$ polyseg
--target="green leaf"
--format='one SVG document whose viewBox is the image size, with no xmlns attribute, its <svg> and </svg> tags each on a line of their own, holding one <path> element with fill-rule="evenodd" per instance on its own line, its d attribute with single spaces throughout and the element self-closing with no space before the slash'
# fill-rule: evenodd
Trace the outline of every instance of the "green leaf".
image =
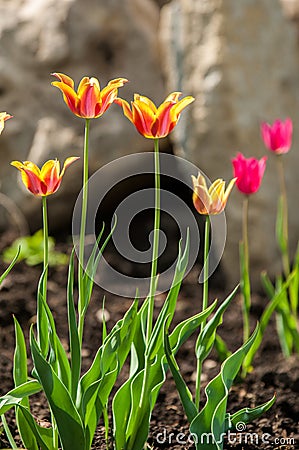
<svg viewBox="0 0 299 450">
<path fill-rule="evenodd" d="M 243 297 L 243 303 L 244 303 L 243 307 L 245 310 L 245 312 L 248 316 L 249 312 L 251 303 L 251 290 L 249 273 L 248 260 L 248 255 L 246 255 L 245 250 L 245 246 L 243 241 L 242 240 L 239 244 L 240 263 L 241 273 L 241 281 L 240 285 Z"/>
<path fill-rule="evenodd" d="M 119 372 L 122 367 L 130 349 L 135 332 L 138 303 L 136 299 L 123 318 L 118 322 L 106 337 L 95 357 L 92 365 L 88 371 L 82 378 L 80 384 L 80 396 L 78 397 L 79 403 L 80 413 L 86 429 L 86 441 L 91 443 L 99 418 L 102 413 L 104 406 L 107 404 L 110 393 L 114 385 Z"/>
<path fill-rule="evenodd" d="M 268 275 L 264 270 L 261 274 L 261 280 L 266 293 L 269 299 L 271 299 L 275 294 L 275 288 L 272 283 L 268 276 Z"/>
<path fill-rule="evenodd" d="M 131 363 L 130 378 L 118 391 L 113 401 L 113 414 L 116 449 L 136 450 L 142 449 L 147 439 L 149 428 L 150 415 L 154 406 L 161 386 L 165 380 L 165 375 L 167 364 L 163 349 L 163 333 L 165 322 L 169 317 L 170 321 L 174 314 L 177 299 L 181 283 L 184 276 L 188 261 L 189 237 L 188 232 L 185 248 L 183 254 L 180 246 L 174 279 L 170 290 L 154 326 L 148 346 L 146 347 L 145 340 L 146 316 L 148 305 L 148 298 L 143 304 L 137 316 L 137 322 L 136 333 L 131 353 L 132 357 Z M 183 323 L 175 332 L 173 336 L 179 338 L 181 343 L 193 331 L 187 329 L 187 323 Z M 189 327 L 191 328 L 198 323 L 198 317 L 189 321 Z"/>
<path fill-rule="evenodd" d="M 27 356 L 25 340 L 22 330 L 16 318 L 14 316 L 15 333 L 16 337 L 16 341 L 14 357 L 13 374 L 14 382 L 16 387 L 22 384 L 27 382 L 28 378 L 27 371 Z M 17 406 L 16 407 L 16 419 L 19 432 L 23 443 L 26 448 L 32 450 L 38 450 L 38 447 L 36 439 L 30 428 L 24 415 L 23 409 Z M 26 407 L 29 409 L 29 398 L 24 398 L 20 404 L 21 405 Z"/>
<path fill-rule="evenodd" d="M 147 383 L 144 379 L 145 373 L 145 369 L 140 370 L 129 378 L 125 384 L 123 384 L 116 394 L 112 403 L 114 427 L 114 433 L 117 450 L 125 448 L 128 450 L 142 450 L 148 436 L 150 416 L 156 402 L 157 396 L 160 389 L 166 378 L 166 371 L 167 365 L 165 357 L 161 351 L 157 356 L 153 362 L 149 363 L 147 378 Z M 142 393 L 144 387 L 144 392 Z"/>
<path fill-rule="evenodd" d="M 216 332 L 217 328 L 222 321 L 222 316 L 232 300 L 235 296 L 238 289 L 238 285 L 221 305 L 220 305 L 212 319 L 208 322 L 200 333 L 197 340 L 195 350 L 197 359 L 201 362 L 207 357 L 211 350 L 214 344 Z"/>
<path fill-rule="evenodd" d="M 105 225 L 103 224 L 101 231 L 97 238 L 90 256 L 88 260 L 86 268 L 84 272 L 83 278 L 84 292 L 85 296 L 84 301 L 84 305 L 83 310 L 79 312 L 81 315 L 85 315 L 87 308 L 89 304 L 92 292 L 94 282 L 94 278 L 101 258 L 104 251 L 108 243 L 112 236 L 117 224 L 117 218 L 118 217 L 114 216 L 114 222 L 111 228 L 111 230 L 101 247 L 99 249 L 98 247 L 104 231 Z"/>
<path fill-rule="evenodd" d="M 24 444 L 26 449 L 31 450 L 39 449 L 44 450 L 57 450 L 53 444 L 53 433 L 52 428 L 44 428 L 37 424 L 32 415 L 28 409 L 22 406 L 17 408 L 22 422 L 22 426 L 24 427 L 24 431 L 22 436 L 22 440 Z"/>
<path fill-rule="evenodd" d="M 30 343 L 34 365 L 36 371 L 43 388 L 56 422 L 63 450 L 73 449 L 71 450 L 81 450 L 85 448 L 85 437 L 83 425 L 79 414 L 73 402 L 70 394 L 65 386 L 58 377 L 49 363 L 45 359 L 39 349 L 31 327 L 30 338 Z"/>
<path fill-rule="evenodd" d="M 21 249 L 19 245 L 16 251 L 14 251 L 14 255 L 11 262 L 10 263 L 8 267 L 0 277 L 0 285 L 7 276 L 12 269 L 16 263 L 18 259 L 19 255 Z"/>
<path fill-rule="evenodd" d="M 131 400 L 131 387 L 133 380 L 139 374 L 136 374 L 127 380 L 119 389 L 113 399 L 112 403 L 113 419 L 114 440 L 115 450 L 121 450 L 126 448 L 126 429 L 130 414 Z"/>
<path fill-rule="evenodd" d="M 8 425 L 4 414 L 0 416 L 2 423 L 3 428 L 5 432 L 7 438 L 12 449 L 16 449 L 18 448 L 12 435 Z M 1 432 L 2 434 L 2 429 Z"/>
<path fill-rule="evenodd" d="M 47 280 L 47 267 L 43 271 L 41 276 L 39 280 L 37 292 L 37 337 L 38 343 L 44 357 L 46 357 L 48 353 L 49 347 L 49 336 L 48 321 L 47 316 L 44 305 L 46 304 L 46 299 L 43 298 L 44 292 L 44 285 Z"/>
<path fill-rule="evenodd" d="M 168 336 L 165 328 L 164 339 L 164 348 L 168 364 L 174 379 L 183 407 L 189 423 L 196 417 L 197 413 L 197 409 L 195 404 L 193 401 L 192 395 L 180 373 L 179 368 L 173 355 L 170 344 Z"/>
<path fill-rule="evenodd" d="M 14 258 L 14 257 L 18 249 L 18 255 L 14 262 L 25 260 L 26 264 L 31 266 L 43 263 L 43 230 L 39 230 L 31 236 L 23 236 L 15 240 L 12 245 L 4 250 L 3 254 L 3 258 L 5 262 L 11 262 Z M 53 237 L 49 237 L 49 265 L 52 266 L 65 265 L 68 261 L 68 257 L 63 253 L 57 252 L 55 249 L 55 241 Z"/>
<path fill-rule="evenodd" d="M 0 398 L 0 415 L 4 414 L 7 411 L 14 406 L 20 405 L 23 399 L 29 396 L 37 393 L 41 391 L 42 387 L 38 381 L 34 380 L 31 380 L 15 388 L 10 391 L 5 395 Z"/>
<path fill-rule="evenodd" d="M 38 443 L 35 434 L 32 430 L 26 419 L 24 411 L 26 410 L 24 408 L 23 410 L 20 406 L 16 406 L 16 417 L 17 425 L 23 444 L 26 449 L 31 450 L 39 450 Z M 29 411 L 28 409 L 28 413 L 30 414 Z"/>
<path fill-rule="evenodd" d="M 130 372 L 129 377 L 131 378 L 138 370 L 142 370 L 144 366 L 145 362 L 146 334 L 146 326 L 148 309 L 149 301 L 149 297 L 147 297 L 142 304 L 137 314 L 136 320 L 136 324 L 135 335 L 132 344 L 131 349 Z"/>
<path fill-rule="evenodd" d="M 98 380 L 88 387 L 83 398 L 82 409 L 85 411 L 84 416 L 84 423 L 85 427 L 87 448 L 91 445 L 94 435 L 99 419 L 105 408 L 106 403 L 110 393 L 115 383 L 119 371 L 117 361 L 114 369 L 107 373 L 99 380 Z"/>
<path fill-rule="evenodd" d="M 114 437 L 116 450 L 120 450 L 124 448 L 127 450 L 142 450 L 147 439 L 149 430 L 149 422 L 152 409 L 150 401 L 150 388 L 146 391 L 143 402 L 140 405 L 140 400 L 142 393 L 145 371 L 144 369 L 137 373 L 124 384 L 118 391 L 113 400 L 112 409 L 113 407 Z"/>
<path fill-rule="evenodd" d="M 277 241 L 281 250 L 282 253 L 285 253 L 287 250 L 287 242 L 285 238 L 284 231 L 284 218 L 285 210 L 284 199 L 283 195 L 280 195 L 278 202 L 276 226 L 276 233 Z"/>
<path fill-rule="evenodd" d="M 275 294 L 271 300 L 268 304 L 263 313 L 260 320 L 260 324 L 257 337 L 245 358 L 243 364 L 244 369 L 251 367 L 253 359 L 255 355 L 258 350 L 263 338 L 264 333 L 271 317 L 273 313 L 279 304 L 285 294 L 285 291 L 288 287 L 294 275 L 293 271 L 282 285 L 279 291 L 275 293 Z"/>
<path fill-rule="evenodd" d="M 202 322 L 206 320 L 209 315 L 213 312 L 217 304 L 217 299 L 208 308 L 190 318 L 188 318 L 177 325 L 174 330 L 169 336 L 170 344 L 173 353 L 176 354 L 178 350 L 181 346 L 191 335 L 198 328 Z"/>
<path fill-rule="evenodd" d="M 135 331 L 138 302 L 139 301 L 135 300 L 123 318 L 119 321 L 116 324 L 106 338 L 104 342 L 98 351 L 89 370 L 84 374 L 80 381 L 81 391 L 81 399 L 89 386 L 101 378 L 113 368 L 114 369 L 116 359 L 119 363 L 119 370 L 120 370 L 126 358 L 130 348 Z"/>
<path fill-rule="evenodd" d="M 14 321 L 16 341 L 14 356 L 13 373 L 14 382 L 16 387 L 24 383 L 26 383 L 28 378 L 27 373 L 27 355 L 25 339 L 20 324 L 14 316 Z"/>
<path fill-rule="evenodd" d="M 221 367 L 220 373 L 212 380 L 208 384 L 205 389 L 207 400 L 204 407 L 193 420 L 190 425 L 190 430 L 196 437 L 197 442 L 196 449 L 203 448 L 202 438 L 208 435 L 212 437 L 213 443 L 209 444 L 209 450 L 223 450 L 223 444 L 222 440 L 226 424 L 226 413 L 228 393 L 231 386 L 240 369 L 243 360 L 246 354 L 253 344 L 257 336 L 258 326 L 247 342 L 224 361 Z"/>
<path fill-rule="evenodd" d="M 226 359 L 231 355 L 231 351 L 229 351 L 227 346 L 224 340 L 217 334 L 216 333 L 215 341 L 214 346 L 215 344 L 215 349 L 217 353 L 219 361 L 222 362 Z"/>
<path fill-rule="evenodd" d="M 225 432 L 231 429 L 235 429 L 237 424 L 241 422 L 247 424 L 254 420 L 258 418 L 265 412 L 271 408 L 274 403 L 276 399 L 276 394 L 270 400 L 264 403 L 253 408 L 244 408 L 232 414 L 227 413 L 227 424 L 225 428 Z"/>
<path fill-rule="evenodd" d="M 291 309 L 293 313 L 293 315 L 297 320 L 298 314 L 299 290 L 299 244 L 298 242 L 293 266 L 293 270 L 295 273 L 293 280 L 291 282 L 289 290 L 290 292 L 290 301 Z"/>
<path fill-rule="evenodd" d="M 66 353 L 60 340 L 56 332 L 55 322 L 51 311 L 48 305 L 44 299 L 41 295 L 41 300 L 48 322 L 48 330 L 49 337 L 50 351 L 49 362 L 53 369 L 56 373 L 60 380 L 63 382 L 68 390 L 70 386 L 71 372 L 68 359 Z"/>
<path fill-rule="evenodd" d="M 189 237 L 189 231 L 188 231 L 186 240 L 186 244 L 183 253 L 181 249 L 181 242 L 180 242 L 176 268 L 172 285 L 155 324 L 152 332 L 149 344 L 146 350 L 146 355 L 149 360 L 153 360 L 158 351 L 162 347 L 164 326 L 167 315 L 170 321 L 172 320 L 175 310 L 176 304 L 182 281 L 183 280 L 188 262 L 190 240 Z"/>
</svg>

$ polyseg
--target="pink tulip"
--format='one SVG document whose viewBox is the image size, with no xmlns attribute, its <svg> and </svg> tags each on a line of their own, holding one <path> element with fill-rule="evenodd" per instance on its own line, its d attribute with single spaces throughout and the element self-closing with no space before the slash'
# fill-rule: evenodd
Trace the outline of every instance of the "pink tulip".
<svg viewBox="0 0 299 450">
<path fill-rule="evenodd" d="M 245 194 L 253 194 L 259 189 L 266 166 L 266 156 L 259 160 L 255 158 L 245 158 L 242 153 L 238 153 L 236 157 L 232 161 L 233 167 L 234 177 L 236 177 L 236 185 L 239 191 Z"/>
<path fill-rule="evenodd" d="M 293 128 L 292 121 L 289 117 L 285 121 L 279 120 L 280 119 L 275 120 L 272 126 L 267 123 L 262 123 L 261 128 L 262 137 L 265 145 L 267 148 L 277 154 L 287 153 L 290 149 L 292 142 L 292 134 Z"/>
</svg>

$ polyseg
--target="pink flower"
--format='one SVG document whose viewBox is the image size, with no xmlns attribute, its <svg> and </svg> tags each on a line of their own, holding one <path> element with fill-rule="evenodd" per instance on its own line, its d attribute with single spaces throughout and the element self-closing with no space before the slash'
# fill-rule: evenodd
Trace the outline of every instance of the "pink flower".
<svg viewBox="0 0 299 450">
<path fill-rule="evenodd" d="M 284 122 L 278 119 L 274 121 L 273 125 L 266 123 L 262 123 L 261 128 L 262 137 L 265 145 L 267 148 L 277 154 L 287 153 L 290 149 L 292 142 L 292 133 L 293 129 L 292 120 L 288 117 Z"/>
<path fill-rule="evenodd" d="M 239 191 L 245 194 L 250 194 L 254 193 L 259 189 L 266 166 L 266 156 L 259 160 L 255 158 L 245 158 L 242 153 L 238 153 L 236 157 L 232 160 L 234 176 L 237 178 L 236 183 L 237 187 Z"/>
</svg>

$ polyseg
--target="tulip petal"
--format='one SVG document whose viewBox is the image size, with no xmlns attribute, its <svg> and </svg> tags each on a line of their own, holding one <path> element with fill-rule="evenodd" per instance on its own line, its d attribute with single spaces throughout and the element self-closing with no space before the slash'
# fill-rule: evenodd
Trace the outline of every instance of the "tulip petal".
<svg viewBox="0 0 299 450">
<path fill-rule="evenodd" d="M 208 192 L 205 178 L 199 173 L 197 179 L 196 177 L 192 175 L 193 189 L 194 190 L 193 197 L 193 202 L 196 209 L 200 214 L 208 214 L 210 206 L 210 197 Z"/>
<path fill-rule="evenodd" d="M 164 137 L 168 135 L 171 130 L 170 131 L 170 127 L 172 124 L 171 115 L 171 111 L 174 105 L 173 103 L 169 101 L 170 102 L 165 102 L 159 106 L 157 114 L 158 116 L 158 129 L 156 133 L 157 133 L 159 137 Z"/>
<path fill-rule="evenodd" d="M 10 116 L 12 115 L 5 113 L 7 112 L 0 112 L 0 134 L 1 134 L 4 128 L 4 122 L 9 119 L 13 117 L 14 116 Z"/>
<path fill-rule="evenodd" d="M 52 75 L 59 79 L 62 83 L 67 85 L 73 89 L 74 89 L 74 81 L 68 76 L 62 73 L 54 73 L 50 74 Z M 52 84 L 53 86 L 53 83 Z"/>
<path fill-rule="evenodd" d="M 78 116 L 80 117 L 78 106 L 79 101 L 78 97 L 76 93 L 69 85 L 65 84 L 62 82 L 52 82 L 52 85 L 60 89 L 63 94 L 63 97 L 65 102 L 73 113 Z"/>
<path fill-rule="evenodd" d="M 133 115 L 131 110 L 130 107 L 129 103 L 127 101 L 120 98 L 116 98 L 113 102 L 119 105 L 123 108 L 123 112 L 126 117 L 133 123 Z"/>
<path fill-rule="evenodd" d="M 22 163 L 18 161 L 14 161 L 10 164 L 15 167 L 21 171 L 22 180 L 27 189 L 32 193 L 39 196 L 45 194 L 47 189 L 45 185 L 40 178 L 40 170 L 36 165 L 29 161 L 25 161 Z"/>
<path fill-rule="evenodd" d="M 174 92 L 170 94 L 166 97 L 166 98 L 163 103 L 168 102 L 177 103 L 179 101 L 179 97 L 183 94 L 180 92 Z"/>
<path fill-rule="evenodd" d="M 143 110 L 143 108 L 147 109 L 147 106 L 153 112 L 151 113 L 157 114 L 157 108 L 156 106 L 148 97 L 139 95 L 140 94 L 135 94 L 134 97 L 134 103 L 138 105 L 141 110 Z"/>
<path fill-rule="evenodd" d="M 150 107 L 145 103 L 140 103 L 132 102 L 133 121 L 137 129 L 143 136 L 151 138 L 155 137 L 152 133 L 151 129 L 152 125 L 156 118 L 154 113 Z"/>
<path fill-rule="evenodd" d="M 79 157 L 68 157 L 65 161 L 63 167 L 62 172 L 61 170 L 60 178 L 62 178 L 65 172 L 65 171 L 71 164 L 81 158 Z"/>
<path fill-rule="evenodd" d="M 51 194 L 53 193 L 58 189 L 57 184 L 59 180 L 60 168 L 60 164 L 58 160 L 54 160 L 50 160 L 45 163 L 41 169 L 41 175 L 40 177 L 47 187 L 47 194 Z"/>
<path fill-rule="evenodd" d="M 101 109 L 101 96 L 99 87 L 99 83 L 97 79 L 93 78 L 89 79 L 87 77 L 81 81 L 78 91 L 78 95 L 79 101 L 80 116 L 84 118 L 94 118 L 100 114 L 96 114 L 96 108 L 99 112 Z"/>
<path fill-rule="evenodd" d="M 172 112 L 173 115 L 176 119 L 177 120 L 183 109 L 184 109 L 195 100 L 192 96 L 187 96 L 182 99 L 173 107 Z"/>
</svg>

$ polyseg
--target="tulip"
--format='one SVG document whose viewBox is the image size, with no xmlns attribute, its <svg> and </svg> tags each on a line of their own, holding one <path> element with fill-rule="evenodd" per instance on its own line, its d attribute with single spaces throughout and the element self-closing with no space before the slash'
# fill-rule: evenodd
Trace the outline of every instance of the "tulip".
<svg viewBox="0 0 299 450">
<path fill-rule="evenodd" d="M 60 173 L 60 164 L 58 160 L 49 160 L 40 169 L 33 163 L 29 161 L 20 162 L 16 161 L 11 162 L 11 165 L 15 167 L 21 171 L 22 180 L 27 189 L 36 196 L 44 197 L 56 192 L 60 186 L 64 174 L 67 167 L 80 157 L 70 157 L 65 160 L 62 171 Z"/>
<path fill-rule="evenodd" d="M 288 276 L 290 272 L 290 268 L 288 244 L 288 205 L 283 158 L 276 158 L 277 164 L 278 174 L 280 185 L 280 193 L 279 206 L 277 212 L 277 228 L 276 232 L 279 246 L 281 251 L 284 274 Z M 292 131 L 293 127 L 291 118 L 287 118 L 284 122 L 278 119 L 274 122 L 272 126 L 266 123 L 262 123 L 261 128 L 262 136 L 266 147 L 279 156 L 288 152 L 290 149 L 292 142 Z"/>
<path fill-rule="evenodd" d="M 255 158 L 245 158 L 242 153 L 238 153 L 236 157 L 232 160 L 234 175 L 236 178 L 236 185 L 240 192 L 247 194 L 252 194 L 256 192 L 260 187 L 266 166 L 267 157 L 264 157 L 259 160 Z"/>
<path fill-rule="evenodd" d="M 199 172 L 197 178 L 192 175 L 193 187 L 193 202 L 196 210 L 201 214 L 205 215 L 204 251 L 203 256 L 203 286 L 202 307 L 202 311 L 205 311 L 208 306 L 208 290 L 209 268 L 209 256 L 210 234 L 210 215 L 220 214 L 224 210 L 230 193 L 235 183 L 236 179 L 231 180 L 226 190 L 225 189 L 225 183 L 222 179 L 218 179 L 212 183 L 208 189 L 204 176 Z M 197 356 L 197 366 L 195 392 L 195 403 L 197 407 L 199 407 L 200 397 L 201 373 L 201 361 L 199 356 Z M 204 319 L 201 324 L 201 334 L 205 328 L 206 321 Z"/>
<path fill-rule="evenodd" d="M 4 122 L 9 119 L 13 117 L 14 116 L 10 116 L 12 115 L 5 113 L 7 112 L 0 112 L 0 134 L 1 134 L 4 128 Z"/>
<path fill-rule="evenodd" d="M 181 113 L 184 108 L 194 101 L 194 97 L 188 96 L 180 100 L 179 99 L 181 92 L 175 92 L 170 94 L 157 109 L 156 105 L 148 98 L 135 93 L 134 97 L 134 101 L 131 102 L 131 109 L 128 102 L 120 98 L 115 99 L 115 103 L 119 104 L 123 109 L 124 115 L 133 123 L 140 134 L 147 138 L 153 139 L 166 137 L 174 128 L 178 121 Z"/>
<path fill-rule="evenodd" d="M 293 127 L 291 118 L 287 118 L 284 122 L 278 119 L 274 121 L 273 125 L 266 123 L 262 123 L 261 128 L 262 137 L 265 145 L 267 148 L 276 154 L 282 154 L 287 153 L 290 149 L 292 142 L 292 133 Z"/>
<path fill-rule="evenodd" d="M 76 92 L 74 88 L 74 81 L 67 75 L 60 73 L 51 74 L 60 80 L 50 83 L 61 90 L 65 102 L 70 109 L 76 116 L 87 119 L 97 118 L 104 114 L 106 111 L 114 101 L 118 94 L 118 88 L 122 86 L 129 80 L 122 78 L 111 80 L 101 91 L 100 84 L 97 78 L 83 77 Z"/>
<path fill-rule="evenodd" d="M 199 173 L 197 178 L 194 176 L 192 176 L 193 186 L 193 202 L 196 209 L 200 214 L 208 215 L 212 215 L 219 214 L 223 211 L 225 207 L 230 193 L 234 185 L 236 178 L 232 179 L 229 184 L 225 191 L 225 183 L 222 179 L 218 179 L 212 183 L 208 189 L 207 187 L 205 179 L 203 175 Z"/>
</svg>

